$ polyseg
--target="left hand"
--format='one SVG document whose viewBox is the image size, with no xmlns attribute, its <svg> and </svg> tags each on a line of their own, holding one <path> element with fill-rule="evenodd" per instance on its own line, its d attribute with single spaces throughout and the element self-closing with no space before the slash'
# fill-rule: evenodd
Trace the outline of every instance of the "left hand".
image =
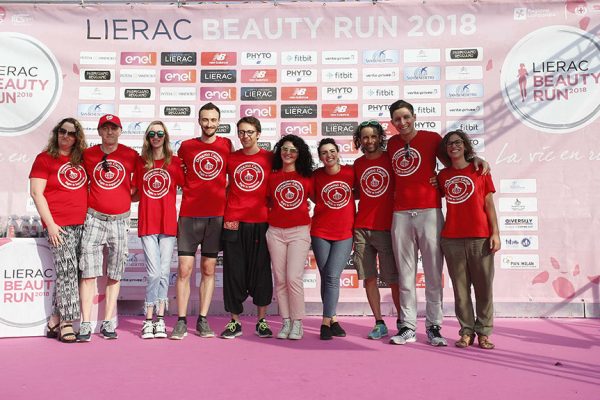
<svg viewBox="0 0 600 400">
<path fill-rule="evenodd" d="M 490 164 L 486 161 L 478 157 L 474 157 L 473 159 L 473 163 L 476 171 L 479 171 L 480 167 L 481 169 L 481 175 L 485 175 L 491 172 Z"/>
</svg>

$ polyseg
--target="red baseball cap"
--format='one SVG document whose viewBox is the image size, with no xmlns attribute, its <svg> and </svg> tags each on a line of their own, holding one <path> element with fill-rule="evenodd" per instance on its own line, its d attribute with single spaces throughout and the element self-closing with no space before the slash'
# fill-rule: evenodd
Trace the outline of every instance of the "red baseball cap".
<svg viewBox="0 0 600 400">
<path fill-rule="evenodd" d="M 108 123 L 111 123 L 117 126 L 122 129 L 121 121 L 120 120 L 118 116 L 110 114 L 106 114 L 100 118 L 98 125 L 98 129 L 99 128 Z"/>
</svg>

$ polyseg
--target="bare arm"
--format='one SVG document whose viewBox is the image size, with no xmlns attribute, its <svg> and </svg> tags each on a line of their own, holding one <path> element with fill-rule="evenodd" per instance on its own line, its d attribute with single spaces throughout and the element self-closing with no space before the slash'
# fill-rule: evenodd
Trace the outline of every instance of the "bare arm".
<svg viewBox="0 0 600 400">
<path fill-rule="evenodd" d="M 44 195 L 44 191 L 47 183 L 47 180 L 39 178 L 30 178 L 30 193 L 39 214 L 46 226 L 48 231 L 48 238 L 51 244 L 56 247 L 63 244 L 60 234 L 65 232 L 60 226 L 55 223 L 46 199 Z"/>
<path fill-rule="evenodd" d="M 490 192 L 486 195 L 485 200 L 485 210 L 492 233 L 490 237 L 490 249 L 493 253 L 501 249 L 501 244 L 499 235 L 499 231 L 496 212 L 493 199 L 493 193 Z"/>
</svg>

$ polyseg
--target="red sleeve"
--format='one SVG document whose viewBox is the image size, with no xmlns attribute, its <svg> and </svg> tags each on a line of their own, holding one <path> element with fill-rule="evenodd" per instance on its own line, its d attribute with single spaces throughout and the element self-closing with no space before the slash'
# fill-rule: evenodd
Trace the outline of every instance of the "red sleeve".
<svg viewBox="0 0 600 400">
<path fill-rule="evenodd" d="M 30 172 L 29 178 L 38 178 L 48 180 L 49 173 L 49 169 L 47 163 L 47 157 L 46 153 L 40 153 L 35 159 Z"/>
</svg>

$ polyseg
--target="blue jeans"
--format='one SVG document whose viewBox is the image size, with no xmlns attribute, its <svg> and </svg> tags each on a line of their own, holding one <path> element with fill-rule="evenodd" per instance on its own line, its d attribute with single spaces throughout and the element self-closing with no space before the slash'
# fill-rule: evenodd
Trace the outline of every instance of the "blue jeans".
<svg viewBox="0 0 600 400">
<path fill-rule="evenodd" d="M 339 297 L 340 276 L 349 259 L 352 248 L 352 238 L 341 240 L 328 240 L 313 236 L 311 236 L 313 252 L 319 269 L 321 280 L 321 297 L 323 304 L 323 317 L 331 318 L 336 315 L 336 310 Z"/>
<path fill-rule="evenodd" d="M 156 307 L 161 303 L 167 304 L 168 299 L 167 295 L 168 291 L 171 261 L 176 241 L 176 237 L 163 234 L 154 234 L 152 235 L 146 235 L 141 237 L 142 245 L 146 261 L 146 265 L 148 277 L 148 283 L 146 288 L 145 309 L 152 306 Z"/>
</svg>

